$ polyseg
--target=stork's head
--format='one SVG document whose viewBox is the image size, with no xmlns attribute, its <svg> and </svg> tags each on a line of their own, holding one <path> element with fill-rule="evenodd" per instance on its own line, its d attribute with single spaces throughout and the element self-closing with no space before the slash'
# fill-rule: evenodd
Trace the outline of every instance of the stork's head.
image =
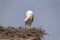
<svg viewBox="0 0 60 40">
<path fill-rule="evenodd" d="M 29 10 L 26 12 L 26 15 L 32 15 L 33 13 L 33 11 Z"/>
<path fill-rule="evenodd" d="M 27 19 L 32 19 L 33 13 L 33 11 L 29 10 L 26 12 L 26 16 L 25 21 L 29 20 Z"/>
</svg>

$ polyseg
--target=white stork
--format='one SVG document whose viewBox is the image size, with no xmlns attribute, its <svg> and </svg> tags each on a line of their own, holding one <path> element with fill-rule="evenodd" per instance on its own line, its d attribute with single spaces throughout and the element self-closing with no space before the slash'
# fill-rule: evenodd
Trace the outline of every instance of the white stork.
<svg viewBox="0 0 60 40">
<path fill-rule="evenodd" d="M 30 28 L 34 19 L 34 15 L 32 10 L 31 12 L 30 10 L 26 12 L 25 24 L 25 28 L 27 24 L 29 27 L 30 25 Z"/>
</svg>

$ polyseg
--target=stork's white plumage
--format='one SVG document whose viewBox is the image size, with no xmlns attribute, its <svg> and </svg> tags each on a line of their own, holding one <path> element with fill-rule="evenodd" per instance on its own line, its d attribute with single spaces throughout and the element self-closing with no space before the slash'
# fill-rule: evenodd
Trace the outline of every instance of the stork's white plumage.
<svg viewBox="0 0 60 40">
<path fill-rule="evenodd" d="M 25 28 L 26 26 L 26 25 L 31 26 L 34 19 L 34 15 L 32 11 L 27 11 L 26 13 L 25 24 Z"/>
</svg>

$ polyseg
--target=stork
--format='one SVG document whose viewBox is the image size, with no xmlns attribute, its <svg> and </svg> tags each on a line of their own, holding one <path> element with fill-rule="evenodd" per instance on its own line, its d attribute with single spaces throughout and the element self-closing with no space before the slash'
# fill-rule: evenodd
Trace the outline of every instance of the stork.
<svg viewBox="0 0 60 40">
<path fill-rule="evenodd" d="M 25 24 L 25 29 L 27 24 L 30 28 L 34 19 L 34 16 L 33 11 L 30 10 L 26 12 Z"/>
</svg>

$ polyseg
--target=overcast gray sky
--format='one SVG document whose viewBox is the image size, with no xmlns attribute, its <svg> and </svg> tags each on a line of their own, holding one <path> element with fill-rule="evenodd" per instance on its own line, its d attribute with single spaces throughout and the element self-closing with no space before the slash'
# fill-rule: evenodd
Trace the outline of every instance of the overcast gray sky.
<svg viewBox="0 0 60 40">
<path fill-rule="evenodd" d="M 10 26 L 11 25 L 15 27 L 21 26 L 25 26 L 24 25 L 25 14 L 27 10 L 32 10 L 33 11 L 35 16 L 33 17 L 35 17 L 34 20 L 32 27 L 33 26 L 38 26 L 43 25 L 43 27 L 42 28 L 46 30 L 46 33 L 47 31 L 50 35 L 51 36 L 47 36 L 46 35 L 45 40 L 60 40 L 60 0 L 0 0 L 0 25 Z"/>
</svg>

